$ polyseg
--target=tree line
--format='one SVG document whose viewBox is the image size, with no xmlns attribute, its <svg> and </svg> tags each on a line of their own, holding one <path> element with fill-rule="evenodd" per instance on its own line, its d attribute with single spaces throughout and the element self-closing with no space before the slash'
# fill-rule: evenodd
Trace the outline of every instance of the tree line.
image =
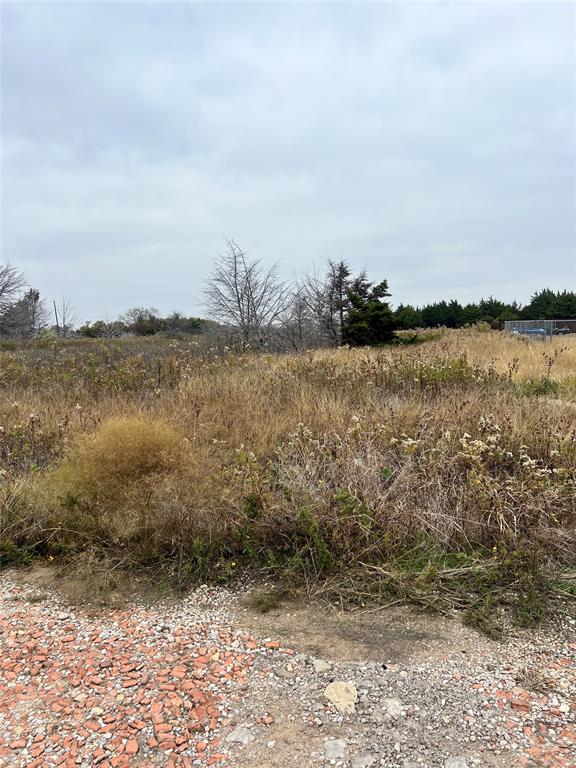
<svg viewBox="0 0 576 768">
<path fill-rule="evenodd" d="M 476 303 L 461 304 L 456 300 L 435 302 L 418 308 L 408 304 L 400 304 L 394 313 L 399 329 L 409 329 L 426 327 L 430 328 L 442 326 L 453 328 L 460 328 L 480 322 L 487 322 L 496 327 L 500 326 L 507 320 L 576 319 L 576 292 L 567 290 L 555 292 L 550 289 L 544 289 L 533 294 L 528 304 L 523 307 L 516 302 L 506 303 L 491 296 Z"/>
<path fill-rule="evenodd" d="M 143 307 L 132 308 L 118 318 L 113 320 L 107 318 L 85 323 L 77 327 L 75 310 L 66 299 L 49 302 L 40 296 L 39 291 L 27 285 L 24 274 L 11 264 L 0 265 L 0 336 L 12 338 L 28 338 L 43 335 L 69 336 L 76 335 L 94 338 L 103 337 L 111 338 L 126 335 L 187 334 L 202 333 L 210 324 L 210 320 L 194 317 L 187 317 L 176 311 L 167 317 L 161 317 L 156 309 Z"/>
<path fill-rule="evenodd" d="M 110 338 L 125 335 L 147 336 L 162 335 L 173 336 L 198 334 L 206 331 L 209 321 L 196 317 L 188 317 L 177 311 L 172 312 L 169 316 L 163 317 L 159 314 L 158 310 L 152 307 L 136 307 L 129 310 L 115 320 L 101 319 L 91 323 L 86 323 L 78 328 L 78 335 L 93 338 L 105 337 Z"/>
<path fill-rule="evenodd" d="M 290 285 L 278 280 L 276 266 L 266 271 L 259 261 L 250 260 L 234 240 L 229 240 L 224 254 L 217 261 L 205 290 L 206 302 L 212 317 L 228 327 L 234 328 L 244 344 L 260 347 L 274 341 L 276 346 L 298 349 L 346 344 L 355 346 L 387 343 L 393 339 L 395 330 L 442 327 L 457 328 L 485 321 L 495 328 L 502 328 L 505 320 L 524 319 L 576 319 L 576 293 L 566 290 L 559 292 L 546 289 L 535 293 L 524 308 L 516 302 L 508 303 L 491 297 L 463 305 L 456 300 L 435 302 L 421 307 L 403 304 L 392 310 L 387 300 L 390 296 L 387 281 L 370 282 L 364 271 L 354 276 L 347 262 L 328 260 L 322 271 L 313 270 Z"/>
<path fill-rule="evenodd" d="M 57 302 L 53 301 L 50 305 L 40 295 L 39 291 L 27 285 L 24 274 L 19 270 L 10 264 L 0 264 L 0 336 L 7 337 L 33 337 L 48 331 L 59 336 L 67 336 L 73 334 L 76 318 L 74 310 L 70 303 L 64 298 Z"/>
<path fill-rule="evenodd" d="M 135 307 L 114 320 L 106 318 L 75 327 L 73 308 L 64 300 L 47 305 L 36 290 L 27 286 L 24 275 L 11 265 L 0 265 L 0 337 L 33 337 L 45 332 L 65 336 L 73 334 L 93 338 L 129 335 L 145 336 L 162 335 L 171 336 L 216 333 L 244 347 L 299 350 L 309 348 L 346 345 L 356 346 L 386 344 L 394 339 L 396 330 L 442 327 L 458 328 L 484 321 L 499 329 L 505 320 L 522 319 L 576 319 L 576 292 L 566 290 L 558 292 L 547 289 L 534 293 L 527 305 L 504 302 L 492 297 L 464 305 L 456 300 L 434 302 L 420 307 L 402 303 L 392 310 L 387 280 L 371 281 L 364 271 L 354 274 L 346 261 L 329 259 L 321 270 L 313 269 L 290 284 L 280 280 L 276 264 L 267 270 L 259 260 L 250 259 L 242 248 L 233 240 L 228 240 L 224 251 L 216 260 L 210 276 L 204 287 L 204 298 L 210 319 L 188 316 L 176 311 L 164 317 L 153 307 Z"/>
</svg>

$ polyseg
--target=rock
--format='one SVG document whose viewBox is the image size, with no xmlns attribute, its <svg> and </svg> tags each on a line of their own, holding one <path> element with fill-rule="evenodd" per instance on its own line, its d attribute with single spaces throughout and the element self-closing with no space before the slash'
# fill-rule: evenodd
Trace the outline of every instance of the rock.
<svg viewBox="0 0 576 768">
<path fill-rule="evenodd" d="M 230 732 L 226 738 L 226 741 L 229 742 L 239 743 L 245 745 L 251 743 L 255 738 L 253 733 L 247 728 L 243 726 L 237 726 L 234 730 Z"/>
<path fill-rule="evenodd" d="M 276 741 L 274 740 L 269 740 L 266 745 L 269 749 L 273 749 L 275 747 L 276 743 Z"/>
<path fill-rule="evenodd" d="M 331 760 L 342 759 L 345 757 L 346 747 L 346 742 L 338 739 L 329 739 L 324 742 L 324 753 L 326 758 Z"/>
<path fill-rule="evenodd" d="M 444 764 L 444 768 L 468 768 L 468 762 L 466 758 L 461 756 L 456 756 L 454 757 L 450 757 L 445 760 Z"/>
<path fill-rule="evenodd" d="M 351 759 L 351 768 L 369 768 L 376 763 L 377 758 L 375 754 L 370 752 L 366 752 L 355 756 Z"/>
<path fill-rule="evenodd" d="M 314 659 L 312 663 L 315 672 L 319 674 L 324 673 L 330 671 L 332 665 L 328 662 L 321 659 Z"/>
<path fill-rule="evenodd" d="M 403 715 L 403 707 L 402 702 L 398 699 L 391 698 L 387 698 L 382 701 L 385 719 L 395 720 L 399 718 Z"/>
<path fill-rule="evenodd" d="M 129 739 L 124 748 L 125 754 L 130 755 L 136 755 L 139 751 L 139 745 L 136 739 L 131 738 L 133 739 Z"/>
<path fill-rule="evenodd" d="M 377 724 L 381 724 L 384 722 L 385 718 L 384 712 L 380 709 L 376 709 L 371 713 L 370 717 L 372 721 L 373 722 Z"/>
<path fill-rule="evenodd" d="M 336 708 L 340 713 L 347 714 L 355 713 L 355 704 L 357 700 L 357 693 L 355 685 L 351 682 L 338 681 L 334 681 L 327 686 L 324 691 L 324 695 Z"/>
</svg>

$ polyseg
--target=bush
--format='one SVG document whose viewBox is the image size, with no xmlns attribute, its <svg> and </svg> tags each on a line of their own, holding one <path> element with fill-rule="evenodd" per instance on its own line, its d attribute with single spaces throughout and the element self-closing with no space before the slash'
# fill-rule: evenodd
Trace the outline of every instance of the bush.
<svg viewBox="0 0 576 768">
<path fill-rule="evenodd" d="M 170 426 L 158 420 L 152 420 L 139 417 L 122 417 L 107 420 L 93 433 L 80 439 L 60 465 L 47 476 L 48 488 L 58 495 L 64 506 L 70 506 L 83 501 L 99 502 L 108 501 L 118 504 L 133 489 L 134 485 L 149 486 L 161 476 L 169 474 L 182 468 L 190 449 L 185 439 Z"/>
<path fill-rule="evenodd" d="M 560 389 L 559 383 L 553 379 L 544 376 L 543 378 L 534 380 L 530 379 L 522 383 L 521 388 L 522 394 L 537 396 L 549 396 L 554 397 L 558 396 Z"/>
</svg>

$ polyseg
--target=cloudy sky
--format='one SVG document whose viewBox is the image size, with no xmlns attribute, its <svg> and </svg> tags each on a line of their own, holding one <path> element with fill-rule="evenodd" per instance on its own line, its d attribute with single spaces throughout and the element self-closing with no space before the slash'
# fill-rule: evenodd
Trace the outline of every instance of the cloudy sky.
<svg viewBox="0 0 576 768">
<path fill-rule="evenodd" d="M 64 295 L 75 305 L 80 320 L 116 314 L 136 304 L 201 313 L 201 287 L 226 236 L 235 238 L 249 254 L 271 264 L 277 260 L 286 280 L 328 257 L 343 258 L 375 279 L 388 277 L 395 302 L 421 303 L 446 297 L 470 300 L 489 294 L 525 301 L 536 288 L 576 288 L 576 4 L 566 2 L 341 3 L 91 2 L 8 2 L 0 2 L 2 42 L 2 138 L 1 259 L 25 269 L 29 282 L 50 298 Z"/>
</svg>

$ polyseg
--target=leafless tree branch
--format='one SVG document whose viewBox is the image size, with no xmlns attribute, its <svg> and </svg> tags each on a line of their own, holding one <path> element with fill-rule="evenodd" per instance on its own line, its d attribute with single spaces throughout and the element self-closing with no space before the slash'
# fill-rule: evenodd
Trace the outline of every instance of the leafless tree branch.
<svg viewBox="0 0 576 768">
<path fill-rule="evenodd" d="M 26 285 L 24 274 L 8 263 L 6 264 L 0 264 L 0 312 L 4 311 L 15 302 L 20 293 Z"/>
<path fill-rule="evenodd" d="M 278 280 L 276 264 L 266 271 L 258 260 L 249 261 L 245 253 L 235 241 L 230 239 L 226 241 L 226 250 L 217 260 L 211 276 L 205 287 L 204 293 L 208 309 L 212 318 L 237 330 L 243 343 L 250 346 L 262 347 L 266 345 L 274 328 L 278 325 L 289 302 L 289 287 Z"/>
</svg>

